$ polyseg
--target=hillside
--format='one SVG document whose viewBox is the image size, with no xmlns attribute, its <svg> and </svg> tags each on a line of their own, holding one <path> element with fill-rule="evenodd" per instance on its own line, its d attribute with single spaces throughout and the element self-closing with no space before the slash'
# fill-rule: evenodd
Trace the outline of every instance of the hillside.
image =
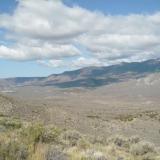
<svg viewBox="0 0 160 160">
<path fill-rule="evenodd" d="M 21 78 L 9 78 L 4 80 L 0 80 L 0 87 L 9 86 L 25 85 L 40 86 L 55 86 L 63 88 L 78 87 L 97 87 L 114 83 L 120 82 L 127 81 L 130 79 L 135 79 L 140 78 L 152 73 L 156 73 L 160 71 L 160 60 L 158 59 L 153 59 L 146 61 L 142 62 L 122 63 L 121 64 L 104 67 L 88 67 L 73 71 L 67 71 L 61 74 L 54 74 L 47 77 L 43 77 Z"/>
</svg>

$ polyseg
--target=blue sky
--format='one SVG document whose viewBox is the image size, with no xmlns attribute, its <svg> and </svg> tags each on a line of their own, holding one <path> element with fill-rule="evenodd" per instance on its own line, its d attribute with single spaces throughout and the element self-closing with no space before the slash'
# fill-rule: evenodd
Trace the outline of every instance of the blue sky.
<svg viewBox="0 0 160 160">
<path fill-rule="evenodd" d="M 59 73 L 68 70 L 94 65 L 108 65 L 121 62 L 122 61 L 139 61 L 158 57 L 158 52 L 160 47 L 159 40 L 159 33 L 158 29 L 160 26 L 159 18 L 160 4 L 160 0 L 75 0 L 65 0 L 59 4 L 54 4 L 52 9 L 47 2 L 43 3 L 43 0 L 39 3 L 37 3 L 35 8 L 31 8 L 36 4 L 22 2 L 18 2 L 14 0 L 0 0 L 0 78 L 9 77 L 36 76 L 44 76 L 55 73 Z M 56 20 L 55 28 L 47 33 L 43 30 L 37 31 L 37 25 L 44 26 L 49 24 L 51 19 Z M 30 19 L 31 24 L 26 23 L 28 19 L 25 11 L 30 12 L 30 15 L 33 15 L 33 19 Z M 40 20 L 32 27 L 33 31 L 29 28 L 34 20 L 34 17 Z M 67 18 L 58 10 L 63 8 L 68 16 Z M 155 23 L 151 26 L 149 26 L 145 31 L 145 26 L 149 23 Z M 81 21 L 85 18 L 84 14 L 89 17 L 86 21 Z M 129 42 L 133 39 L 135 41 L 134 45 Z M 76 16 L 72 19 L 70 13 Z M 125 47 L 121 40 L 126 44 L 129 46 Z M 150 48 L 145 49 L 146 46 L 150 46 Z M 54 3 L 53 0 L 50 0 L 50 3 Z M 74 6 L 79 6 L 79 10 Z M 114 26 L 107 23 L 111 22 Z M 57 20 L 57 14 L 60 20 Z M 53 11 L 53 15 L 49 14 Z M 24 27 L 28 24 L 28 28 Z M 116 31 L 120 28 L 120 32 Z M 108 44 L 109 48 L 105 48 Z M 139 25 L 140 27 L 141 32 L 139 31 Z M 155 47 L 154 51 L 151 50 Z M 62 23 L 64 18 L 64 24 Z M 141 56 L 140 53 L 144 53 Z M 101 28 L 97 30 L 100 26 Z M 39 51 L 43 53 L 38 53 Z"/>
<path fill-rule="evenodd" d="M 114 14 L 112 15 L 119 14 L 123 14 L 140 13 L 152 13 L 160 10 L 160 1 L 158 0 L 66 0 L 66 3 L 69 4 L 77 4 L 85 8 L 92 10 L 99 10 L 103 12 L 103 13 L 110 14 Z"/>
</svg>

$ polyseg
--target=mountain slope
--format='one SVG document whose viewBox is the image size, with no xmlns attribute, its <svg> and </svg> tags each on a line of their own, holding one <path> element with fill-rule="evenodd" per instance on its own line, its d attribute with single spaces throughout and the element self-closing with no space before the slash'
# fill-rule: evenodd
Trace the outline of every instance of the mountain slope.
<svg viewBox="0 0 160 160">
<path fill-rule="evenodd" d="M 141 62 L 123 63 L 116 65 L 109 66 L 103 67 L 88 67 L 73 71 L 68 71 L 61 74 L 54 74 L 47 77 L 33 78 L 18 78 L 6 79 L 4 80 L 8 83 L 6 84 L 19 85 L 30 85 L 51 86 L 55 86 L 64 88 L 73 87 L 96 87 L 106 85 L 112 83 L 126 81 L 130 79 L 135 79 L 143 77 L 151 73 L 155 73 L 160 71 L 160 60 L 158 59 L 152 59 L 150 60 Z M 1 85 L 3 84 L 2 82 Z"/>
<path fill-rule="evenodd" d="M 160 71 L 160 62 L 157 58 L 157 60 L 150 60 L 142 62 L 124 63 L 117 65 L 110 66 L 106 67 L 93 67 L 83 68 L 78 70 L 72 71 L 68 71 L 58 75 L 54 75 L 54 74 L 46 78 L 42 79 L 39 83 L 39 85 L 55 85 L 59 87 L 95 87 L 109 84 L 111 83 L 125 81 L 131 79 L 139 78 L 151 73 L 155 73 Z"/>
</svg>

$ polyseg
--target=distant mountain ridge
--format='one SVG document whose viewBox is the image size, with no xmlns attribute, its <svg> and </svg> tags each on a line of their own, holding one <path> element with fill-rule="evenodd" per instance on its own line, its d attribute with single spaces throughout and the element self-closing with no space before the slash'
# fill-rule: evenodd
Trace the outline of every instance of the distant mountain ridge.
<svg viewBox="0 0 160 160">
<path fill-rule="evenodd" d="M 96 67 L 88 67 L 72 71 L 67 71 L 63 73 L 59 74 L 54 74 L 47 77 L 33 77 L 23 78 L 25 77 L 18 78 L 14 78 L 4 79 L 3 82 L 0 79 L 0 86 L 5 82 L 5 83 L 13 85 L 26 85 L 47 86 L 55 86 L 64 88 L 75 87 L 96 87 L 105 85 L 118 82 L 127 81 L 130 79 L 135 79 L 140 78 L 152 73 L 160 72 L 160 59 L 153 59 L 141 62 L 123 63 L 115 65 L 110 66 Z"/>
</svg>

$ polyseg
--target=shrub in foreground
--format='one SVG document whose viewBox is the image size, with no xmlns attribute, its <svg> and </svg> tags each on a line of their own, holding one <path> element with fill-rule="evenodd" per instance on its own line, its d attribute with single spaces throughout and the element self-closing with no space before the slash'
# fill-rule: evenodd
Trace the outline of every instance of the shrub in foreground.
<svg viewBox="0 0 160 160">
<path fill-rule="evenodd" d="M 0 147 L 0 160 L 27 160 L 28 156 L 28 151 L 27 146 L 24 146 L 26 145 L 19 143 L 21 142 L 11 141 L 7 142 L 9 143 L 4 143 L 2 144 L 1 142 Z"/>
<path fill-rule="evenodd" d="M 160 160 L 160 154 L 157 149 L 153 144 L 146 142 L 142 141 L 139 137 L 135 136 L 129 138 L 121 136 L 117 136 L 109 138 L 104 137 L 100 137 L 88 138 L 91 136 L 85 136 L 76 131 L 67 130 L 60 130 L 55 127 L 50 127 L 44 126 L 40 124 L 30 123 L 23 123 L 18 120 L 14 120 L 7 118 L 7 123 L 1 118 L 0 126 L 5 128 L 0 134 L 0 160 Z"/>
</svg>

